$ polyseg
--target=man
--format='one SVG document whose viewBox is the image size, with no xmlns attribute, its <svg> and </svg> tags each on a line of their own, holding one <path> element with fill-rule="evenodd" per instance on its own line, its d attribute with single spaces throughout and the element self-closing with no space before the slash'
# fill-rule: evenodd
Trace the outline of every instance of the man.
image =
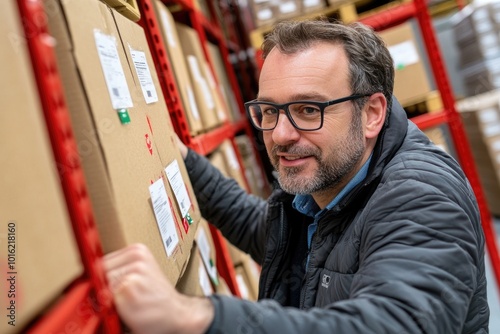
<svg viewBox="0 0 500 334">
<path fill-rule="evenodd" d="M 225 179 L 203 158 L 185 148 L 181 148 L 204 217 L 219 228 L 226 237 L 262 265 L 258 303 L 222 296 L 194 298 L 181 295 L 165 280 L 145 246 L 136 245 L 106 256 L 105 265 L 119 314 L 135 333 L 204 333 L 433 333 L 487 333 L 489 313 L 487 302 L 484 262 L 484 242 L 476 200 L 466 178 L 456 161 L 434 145 L 406 117 L 403 109 L 392 96 L 394 71 L 390 55 L 380 38 L 367 28 L 358 24 L 347 26 L 320 21 L 279 23 L 263 44 L 265 60 L 261 71 L 258 99 L 245 104 L 252 124 L 262 131 L 268 155 L 279 176 L 280 187 L 266 201 L 246 194 L 232 181 Z"/>
</svg>

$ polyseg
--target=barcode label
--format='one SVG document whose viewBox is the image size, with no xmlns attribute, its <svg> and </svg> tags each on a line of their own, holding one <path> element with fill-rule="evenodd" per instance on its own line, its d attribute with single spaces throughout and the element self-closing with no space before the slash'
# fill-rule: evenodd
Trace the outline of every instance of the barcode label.
<svg viewBox="0 0 500 334">
<path fill-rule="evenodd" d="M 144 52 L 135 50 L 129 46 L 130 49 L 131 57 L 140 83 L 144 98 L 147 104 L 153 103 L 158 101 L 158 97 L 152 76 L 149 67 L 147 60 L 146 54 Z"/>
<path fill-rule="evenodd" d="M 179 240 L 173 216 L 164 184 L 163 179 L 159 179 L 149 187 L 151 197 L 151 201 L 159 230 L 166 250 L 167 256 L 171 256 L 175 248 L 179 242 Z"/>
<path fill-rule="evenodd" d="M 120 59 L 115 36 L 104 34 L 97 30 L 94 31 L 94 36 L 99 57 L 104 76 L 113 108 L 116 109 L 125 109 L 133 107 L 133 103 Z"/>
<path fill-rule="evenodd" d="M 177 160 L 175 160 L 165 168 L 166 175 L 169 182 L 173 190 L 175 197 L 180 209 L 183 219 L 188 214 L 191 204 L 181 172 Z"/>
</svg>

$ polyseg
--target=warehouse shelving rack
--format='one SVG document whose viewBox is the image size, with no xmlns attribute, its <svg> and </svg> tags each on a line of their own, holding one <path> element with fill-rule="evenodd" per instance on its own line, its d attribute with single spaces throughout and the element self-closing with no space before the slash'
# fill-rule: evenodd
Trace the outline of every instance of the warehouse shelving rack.
<svg viewBox="0 0 500 334">
<path fill-rule="evenodd" d="M 425 0 L 415 0 L 407 2 L 378 14 L 371 15 L 360 20 L 361 22 L 370 26 L 378 31 L 395 26 L 412 18 L 416 18 L 420 29 L 436 85 L 440 93 L 443 105 L 443 111 L 416 116 L 410 119 L 422 130 L 439 125 L 448 125 L 458 159 L 475 193 L 480 211 L 482 226 L 484 232 L 487 250 L 491 263 L 497 286 L 500 292 L 500 258 L 493 223 L 493 219 L 488 207 L 482 188 L 468 141 L 460 116 L 455 106 L 455 100 L 443 62 L 430 16 Z M 464 5 L 459 3 L 459 7 Z"/>
<path fill-rule="evenodd" d="M 64 332 L 95 333 L 99 331 L 105 333 L 121 333 L 120 322 L 107 289 L 107 285 L 101 265 L 101 260 L 103 253 L 86 187 L 83 171 L 80 164 L 79 155 L 72 129 L 63 91 L 62 83 L 58 73 L 52 39 L 46 25 L 47 19 L 42 0 L 18 0 L 18 6 L 31 59 L 45 119 L 53 150 L 55 161 L 58 167 L 62 187 L 84 270 L 83 275 L 73 282 L 55 306 L 26 330 L 28 333 L 43 334 L 55 332 Z"/>
</svg>

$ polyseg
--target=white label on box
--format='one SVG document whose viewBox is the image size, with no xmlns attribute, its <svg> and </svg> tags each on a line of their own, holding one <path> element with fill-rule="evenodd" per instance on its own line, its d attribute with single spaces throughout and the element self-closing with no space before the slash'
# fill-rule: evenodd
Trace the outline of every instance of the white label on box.
<svg viewBox="0 0 500 334">
<path fill-rule="evenodd" d="M 485 124 L 499 121 L 499 114 L 496 108 L 490 108 L 479 111 L 478 115 L 479 115 L 480 122 Z"/>
<path fill-rule="evenodd" d="M 472 15 L 475 22 L 478 22 L 489 19 L 488 18 L 488 12 L 487 8 L 482 8 L 474 11 Z"/>
<path fill-rule="evenodd" d="M 496 151 L 500 151 L 500 140 L 494 140 L 496 141 L 492 141 L 490 145 L 491 145 L 492 150 Z"/>
<path fill-rule="evenodd" d="M 151 73 L 148 65 L 146 56 L 144 52 L 140 51 L 134 50 L 129 46 L 131 55 L 141 87 L 145 100 L 147 104 L 153 103 L 158 101 L 158 97 Z"/>
<path fill-rule="evenodd" d="M 297 10 L 297 6 L 295 2 L 293 1 L 290 1 L 280 4 L 279 9 L 281 13 L 286 14 L 295 12 Z"/>
<path fill-rule="evenodd" d="M 186 91 L 188 99 L 189 107 L 190 105 L 191 112 L 196 121 L 198 121 L 200 120 L 200 116 L 199 112 L 194 95 L 194 94 L 190 85 L 188 84 L 186 84 Z"/>
<path fill-rule="evenodd" d="M 233 145 L 228 145 L 224 148 L 226 148 L 226 155 L 228 159 L 228 162 L 231 168 L 235 170 L 239 170 L 240 168 L 236 155 L 232 146 Z"/>
<path fill-rule="evenodd" d="M 204 229 L 200 228 L 198 231 L 197 239 L 196 240 L 200 254 L 205 265 L 207 271 L 211 279 L 215 282 L 217 282 L 217 270 L 215 264 L 211 261 L 210 254 L 211 254 L 210 245 Z"/>
<path fill-rule="evenodd" d="M 478 34 L 480 34 L 491 31 L 494 29 L 492 22 L 488 19 L 485 19 L 485 20 L 478 22 L 475 23 L 475 28 Z"/>
<path fill-rule="evenodd" d="M 201 73 L 199 65 L 196 57 L 188 54 L 187 58 L 191 72 L 195 81 L 195 83 L 201 90 L 203 97 L 205 105 L 206 103 L 207 108 L 213 110 L 215 107 L 215 103 L 212 96 L 208 85 Z"/>
<path fill-rule="evenodd" d="M 167 15 L 164 10 L 160 10 L 160 14 L 163 25 L 164 31 L 165 36 L 167 40 L 167 42 L 172 48 L 176 48 L 176 44 L 173 33 L 173 28 L 171 25 L 171 21 Z M 158 4 L 161 5 L 163 4 Z"/>
<path fill-rule="evenodd" d="M 95 29 L 94 34 L 96 45 L 108 90 L 111 99 L 112 105 L 114 109 L 121 109 L 133 107 L 133 103 L 122 66 L 120 60 L 116 44 L 116 40 L 114 36 L 104 34 Z"/>
<path fill-rule="evenodd" d="M 494 124 L 489 124 L 486 126 L 484 128 L 483 132 L 486 137 L 490 137 L 498 135 L 500 135 L 500 124 L 496 123 Z"/>
<path fill-rule="evenodd" d="M 242 275 L 240 274 L 236 274 L 236 279 L 241 297 L 244 299 L 249 299 L 249 293 L 248 288 Z"/>
<path fill-rule="evenodd" d="M 172 188 L 178 204 L 180 208 L 183 219 L 188 213 L 191 204 L 186 188 L 177 160 L 172 161 L 165 169 L 166 174 Z"/>
<path fill-rule="evenodd" d="M 165 250 L 166 250 L 167 256 L 171 256 L 175 248 L 179 242 L 172 211 L 170 206 L 163 179 L 159 179 L 149 187 L 150 194 L 155 216 L 160 232 Z"/>
<path fill-rule="evenodd" d="M 304 0 L 303 3 L 304 7 L 309 7 L 318 6 L 320 4 L 320 0 Z"/>
<path fill-rule="evenodd" d="M 213 290 L 211 285 L 210 280 L 203 264 L 201 262 L 198 269 L 199 275 L 199 283 L 204 295 L 209 296 L 213 294 Z"/>
<path fill-rule="evenodd" d="M 400 69 L 413 64 L 418 63 L 419 59 L 418 53 L 413 41 L 407 41 L 388 47 L 390 53 L 394 61 L 395 68 Z"/>
<path fill-rule="evenodd" d="M 268 8 L 264 9 L 262 9 L 257 12 L 257 16 L 258 20 L 265 21 L 270 19 L 273 17 L 272 10 Z"/>
<path fill-rule="evenodd" d="M 205 64 L 205 71 L 207 79 L 208 82 L 211 88 L 216 89 L 215 87 L 216 87 L 214 76 L 212 75 L 212 71 L 211 71 L 209 66 L 206 62 Z"/>
</svg>

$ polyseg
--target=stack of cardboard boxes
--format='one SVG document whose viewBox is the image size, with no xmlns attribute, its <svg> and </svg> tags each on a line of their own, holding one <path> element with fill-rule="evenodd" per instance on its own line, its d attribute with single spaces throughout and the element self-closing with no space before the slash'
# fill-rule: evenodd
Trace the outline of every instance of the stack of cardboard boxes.
<svg viewBox="0 0 500 334">
<path fill-rule="evenodd" d="M 0 69 L 6 79 L 0 83 L 0 99 L 5 106 L 0 118 L 0 157 L 2 172 L 0 183 L 0 268 L 2 278 L 0 304 L 1 314 L 0 333 L 8 334 L 21 332 L 30 320 L 56 302 L 70 284 L 84 273 L 59 178 L 44 118 L 21 22 L 16 1 L 3 2 L 0 17 L 0 36 L 2 47 L 0 54 Z"/>
<path fill-rule="evenodd" d="M 472 96 L 492 90 L 500 88 L 500 1 L 493 1 L 482 5 L 471 4 L 455 15 L 453 29 L 457 48 L 460 52 L 460 60 L 459 65 L 467 96 Z"/>
<path fill-rule="evenodd" d="M 78 151 L 77 159 L 81 164 L 100 240 L 105 253 L 136 243 L 143 243 L 151 250 L 168 280 L 184 293 L 196 295 L 207 295 L 215 292 L 227 294 L 231 293 L 216 270 L 215 248 L 207 222 L 203 220 L 181 155 L 143 28 L 99 0 L 81 0 L 77 1 L 47 0 L 45 4 L 49 32 L 53 37 L 57 66 L 64 89 L 65 100 Z M 0 333 L 16 333 L 56 302 L 70 285 L 84 272 L 58 176 L 33 74 L 19 14 L 13 1 L 4 6 L 0 27 L 5 52 L 1 54 L 2 71 L 11 79 L 4 81 L 1 91 L 2 101 L 7 104 L 7 112 L 3 113 L 1 157 L 6 175 L 0 182 L 3 190 L 0 205 L 3 215 L 0 234 L 0 267 L 12 276 L 11 292 L 0 303 L 3 309 L 15 308 L 15 327 L 2 322 Z M 217 70 L 212 72 L 202 52 L 196 33 L 190 27 L 178 25 L 178 30 L 166 32 L 167 43 L 175 43 L 183 49 L 168 48 L 182 60 L 173 67 L 184 74 L 178 76 L 187 107 L 201 111 L 199 119 L 191 112 L 192 133 L 206 130 L 229 119 L 230 90 L 227 86 L 223 95 L 216 83 L 228 85 L 227 77 L 217 81 L 212 76 L 215 71 L 223 78 L 222 60 L 215 46 L 209 46 Z M 243 175 L 231 142 L 227 141 L 220 147 L 228 164 L 228 173 L 245 186 Z M 213 98 L 212 118 L 206 117 L 208 94 Z M 167 11 L 163 22 L 174 23 Z M 205 86 L 197 85 L 200 78 L 205 79 Z"/>
<path fill-rule="evenodd" d="M 457 108 L 461 115 L 474 158 L 474 161 L 478 171 L 483 191 L 484 191 L 489 208 L 492 214 L 500 217 L 500 109 L 500 89 L 465 99 L 457 103 Z"/>
<path fill-rule="evenodd" d="M 210 60 L 205 56 L 201 42 L 197 32 L 193 28 L 180 23 L 176 23 L 170 11 L 162 2 L 155 0 L 155 9 L 162 32 L 162 36 L 175 76 L 188 122 L 190 133 L 194 136 L 211 130 L 228 121 L 235 121 L 241 117 L 237 104 L 227 76 L 220 52 L 216 46 L 210 44 L 206 46 L 209 51 Z"/>
</svg>

